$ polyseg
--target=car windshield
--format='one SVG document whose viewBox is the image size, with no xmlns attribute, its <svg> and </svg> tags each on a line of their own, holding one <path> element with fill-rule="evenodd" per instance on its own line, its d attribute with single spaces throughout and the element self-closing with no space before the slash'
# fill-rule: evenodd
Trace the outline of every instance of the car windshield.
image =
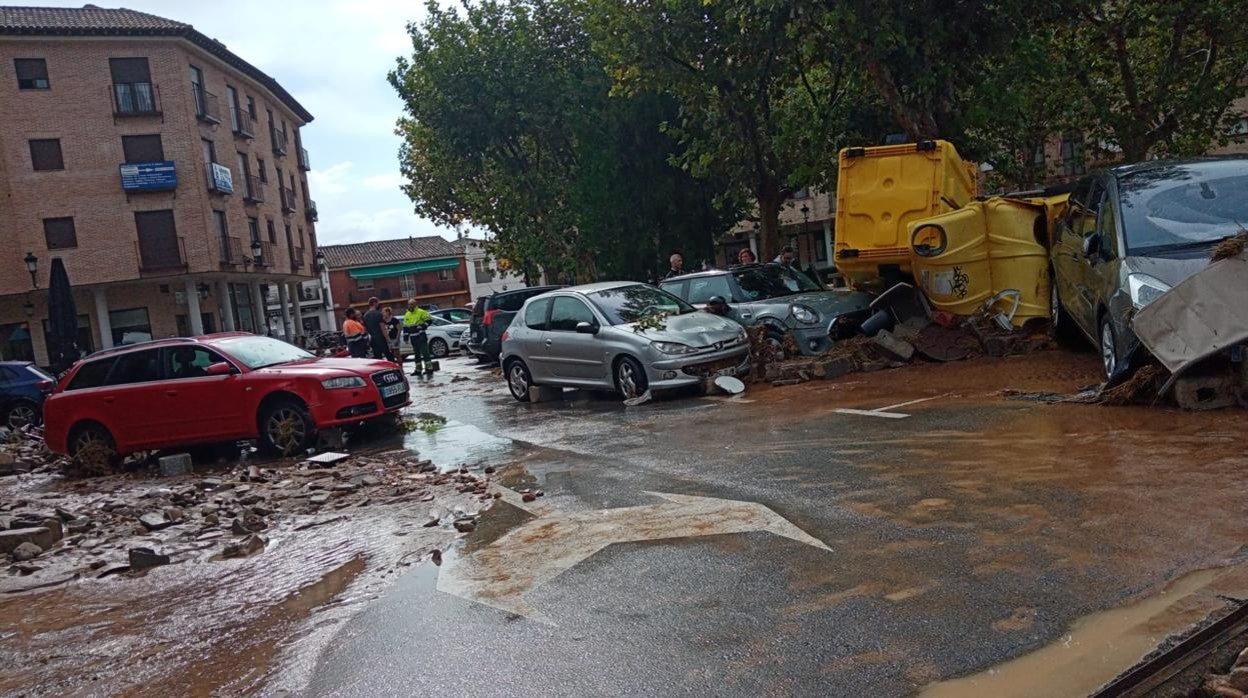
<svg viewBox="0 0 1248 698">
<path fill-rule="evenodd" d="M 640 284 L 593 292 L 586 295 L 607 319 L 611 326 L 636 322 L 645 317 L 688 313 L 695 310 L 692 306 L 673 295 L 657 288 Z"/>
<path fill-rule="evenodd" d="M 1163 165 L 1120 177 L 1118 184 L 1126 245 L 1129 253 L 1137 255 L 1211 245 L 1248 227 L 1248 159 Z"/>
<path fill-rule="evenodd" d="M 273 338 L 254 336 L 244 336 L 217 341 L 213 344 L 251 369 L 255 369 L 314 358 L 313 355 L 288 343 Z"/>
<path fill-rule="evenodd" d="M 749 301 L 785 296 L 807 291 L 823 290 L 805 275 L 778 264 L 768 264 L 735 270 L 733 273 L 745 299 Z"/>
</svg>

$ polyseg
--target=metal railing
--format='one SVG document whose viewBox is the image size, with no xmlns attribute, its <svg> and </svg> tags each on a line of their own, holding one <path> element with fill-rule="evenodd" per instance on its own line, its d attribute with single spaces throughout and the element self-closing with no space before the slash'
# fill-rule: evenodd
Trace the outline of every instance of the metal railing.
<svg viewBox="0 0 1248 698">
<path fill-rule="evenodd" d="M 302 171 L 310 171 L 310 162 L 307 149 L 301 147 L 299 150 L 298 166 Z"/>
<path fill-rule="evenodd" d="M 243 265 L 246 258 L 241 239 L 234 236 L 223 236 L 219 238 L 221 255 L 220 262 L 223 266 L 239 266 Z"/>
<path fill-rule="evenodd" d="M 219 102 L 218 97 L 214 94 L 209 92 L 202 87 L 192 83 L 192 90 L 194 98 L 196 110 L 196 115 L 199 120 L 212 124 L 217 124 L 221 121 Z"/>
<path fill-rule="evenodd" d="M 250 139 L 254 138 L 255 128 L 255 120 L 247 110 L 243 107 L 236 105 L 233 109 L 234 114 L 233 119 L 233 132 L 237 135 L 246 139 Z"/>
<path fill-rule="evenodd" d="M 297 210 L 294 190 L 289 187 L 280 187 L 281 195 L 281 208 L 284 213 L 292 213 Z"/>
<path fill-rule="evenodd" d="M 308 199 L 306 207 L 306 216 L 308 221 L 313 223 L 319 221 L 319 216 L 316 203 L 315 201 Z"/>
<path fill-rule="evenodd" d="M 114 116 L 157 116 L 161 114 L 159 95 L 157 86 L 149 82 L 134 82 L 130 83 L 114 83 L 111 90 L 113 98 Z"/>
<path fill-rule="evenodd" d="M 135 242 L 140 273 L 163 272 L 178 270 L 185 270 L 187 267 L 184 238 L 179 236 L 174 238 L 163 240 L 150 240 L 146 243 L 141 239 Z"/>
<path fill-rule="evenodd" d="M 263 186 L 263 182 L 256 175 L 245 175 L 246 186 L 244 200 L 250 203 L 261 203 L 265 201 Z"/>
<path fill-rule="evenodd" d="M 275 248 L 273 244 L 264 240 L 260 240 L 261 253 L 259 257 L 255 260 L 256 266 L 270 268 L 274 266 L 275 260 Z"/>
<path fill-rule="evenodd" d="M 278 155 L 285 155 L 287 151 L 287 135 L 271 126 L 270 131 L 273 152 Z"/>
</svg>

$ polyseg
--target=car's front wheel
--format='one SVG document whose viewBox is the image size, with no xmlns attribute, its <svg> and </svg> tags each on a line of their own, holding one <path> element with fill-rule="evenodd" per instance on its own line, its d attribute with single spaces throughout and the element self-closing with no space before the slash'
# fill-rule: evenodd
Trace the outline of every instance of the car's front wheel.
<svg viewBox="0 0 1248 698">
<path fill-rule="evenodd" d="M 648 381 L 644 370 L 640 363 L 632 357 L 625 356 L 617 362 L 615 373 L 615 381 L 618 393 L 626 400 L 638 397 L 645 393 L 648 385 Z"/>
<path fill-rule="evenodd" d="M 1100 320 L 1099 334 L 1103 376 L 1107 381 L 1113 379 L 1119 371 L 1118 342 L 1110 317 L 1106 315 Z"/>
<path fill-rule="evenodd" d="M 302 404 L 294 400 L 279 400 L 271 403 L 263 408 L 259 417 L 260 444 L 266 452 L 283 456 L 288 456 L 305 451 L 314 445 L 316 436 L 315 425 L 310 414 Z"/>
<path fill-rule="evenodd" d="M 447 342 L 440 338 L 435 338 L 430 341 L 430 350 L 433 357 L 438 358 L 443 358 L 449 355 L 449 348 Z"/>
<path fill-rule="evenodd" d="M 5 424 L 11 429 L 20 429 L 27 426 L 36 425 L 39 423 L 39 408 L 34 402 L 27 400 L 16 400 L 9 407 L 5 415 Z"/>
<path fill-rule="evenodd" d="M 511 361 L 508 365 L 506 373 L 508 388 L 514 399 L 521 402 L 530 402 L 530 389 L 533 385 L 531 375 L 526 365 L 520 359 Z"/>
</svg>

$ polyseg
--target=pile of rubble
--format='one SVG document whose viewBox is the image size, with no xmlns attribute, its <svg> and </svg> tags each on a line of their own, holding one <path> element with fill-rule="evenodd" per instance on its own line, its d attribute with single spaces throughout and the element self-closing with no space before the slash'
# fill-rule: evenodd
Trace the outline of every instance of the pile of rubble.
<svg viewBox="0 0 1248 698">
<path fill-rule="evenodd" d="M 1248 694 L 1248 649 L 1244 649 L 1237 657 L 1229 671 L 1225 674 L 1214 674 L 1209 676 L 1203 685 L 1203 695 L 1214 696 L 1222 698 L 1245 698 Z"/>
<path fill-rule="evenodd" d="M 263 551 L 268 543 L 265 533 L 280 525 L 295 532 L 343 519 L 353 510 L 375 505 L 428 505 L 430 509 L 425 527 L 440 526 L 462 532 L 472 530 L 479 512 L 500 495 L 489 490 L 493 468 L 475 472 L 463 467 L 447 472 L 405 450 L 373 455 L 325 454 L 312 460 L 261 465 L 241 463 L 220 474 L 156 477 L 148 473 L 122 473 L 82 481 L 53 476 L 60 466 L 55 459 L 42 459 L 38 443 L 10 443 L 0 446 L 0 462 L 11 456 L 34 476 L 0 480 L 0 553 L 11 560 L 10 575 L 22 577 L 52 568 L 62 577 L 101 576 L 142 570 L 174 561 L 179 553 L 219 544 L 219 558 L 244 557 Z"/>
</svg>

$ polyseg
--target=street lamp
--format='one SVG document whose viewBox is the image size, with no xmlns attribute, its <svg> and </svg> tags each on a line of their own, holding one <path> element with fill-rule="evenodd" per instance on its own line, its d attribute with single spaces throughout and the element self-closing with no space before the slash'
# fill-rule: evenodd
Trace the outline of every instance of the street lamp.
<svg viewBox="0 0 1248 698">
<path fill-rule="evenodd" d="M 251 243 L 250 249 L 253 259 L 258 265 L 262 258 L 263 248 L 259 239 L 253 239 Z"/>
<path fill-rule="evenodd" d="M 325 256 L 322 251 L 318 249 L 315 255 L 314 259 L 318 273 L 325 271 Z"/>
<path fill-rule="evenodd" d="M 31 277 L 32 287 L 37 288 L 37 278 L 38 258 L 32 254 L 34 252 L 28 252 L 24 259 L 25 266 Z"/>
</svg>

